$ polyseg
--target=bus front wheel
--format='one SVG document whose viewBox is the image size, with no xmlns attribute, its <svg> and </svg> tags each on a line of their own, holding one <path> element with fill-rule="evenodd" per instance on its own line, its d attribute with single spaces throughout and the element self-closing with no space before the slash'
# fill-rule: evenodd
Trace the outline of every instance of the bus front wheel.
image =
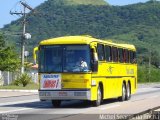
<svg viewBox="0 0 160 120">
<path fill-rule="evenodd" d="M 60 107 L 61 103 L 61 100 L 52 100 L 52 106 L 56 108 Z"/>
<path fill-rule="evenodd" d="M 97 90 L 97 100 L 95 101 L 93 101 L 93 105 L 95 106 L 99 106 L 101 104 L 102 100 L 102 93 L 100 85 Z"/>
</svg>

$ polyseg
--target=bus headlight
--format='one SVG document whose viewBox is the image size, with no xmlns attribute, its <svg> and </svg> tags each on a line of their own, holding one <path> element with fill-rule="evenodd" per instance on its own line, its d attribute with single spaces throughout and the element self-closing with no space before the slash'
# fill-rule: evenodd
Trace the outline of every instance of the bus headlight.
<svg viewBox="0 0 160 120">
<path fill-rule="evenodd" d="M 92 86 L 96 86 L 96 80 L 92 80 L 91 83 Z"/>
</svg>

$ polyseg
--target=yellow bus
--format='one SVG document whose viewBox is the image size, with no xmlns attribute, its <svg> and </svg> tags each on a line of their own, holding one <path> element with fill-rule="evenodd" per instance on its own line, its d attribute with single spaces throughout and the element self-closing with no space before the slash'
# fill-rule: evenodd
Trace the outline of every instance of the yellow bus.
<svg viewBox="0 0 160 120">
<path fill-rule="evenodd" d="M 131 98 L 131 94 L 135 93 L 137 88 L 137 65 L 135 60 L 136 58 L 136 49 L 134 45 L 124 44 L 117 44 L 112 42 L 100 40 L 89 36 L 66 36 L 62 37 L 56 38 L 41 41 L 38 47 L 38 60 L 39 82 L 40 86 L 39 91 L 39 97 L 41 101 L 47 100 L 51 100 L 54 107 L 60 107 L 62 100 L 83 100 L 90 101 L 94 106 L 98 106 L 102 103 L 104 99 L 117 98 L 121 101 L 128 100 Z"/>
</svg>

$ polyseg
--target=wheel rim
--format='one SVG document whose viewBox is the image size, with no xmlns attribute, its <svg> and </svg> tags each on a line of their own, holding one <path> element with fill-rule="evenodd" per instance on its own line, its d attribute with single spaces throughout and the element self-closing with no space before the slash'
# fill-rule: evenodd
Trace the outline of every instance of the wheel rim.
<svg viewBox="0 0 160 120">
<path fill-rule="evenodd" d="M 97 101 L 100 105 L 101 102 L 101 93 L 100 88 L 98 88 Z"/>
<path fill-rule="evenodd" d="M 124 85 L 123 84 L 122 93 L 122 100 L 125 100 L 126 93 Z"/>
<path fill-rule="evenodd" d="M 130 88 L 128 84 L 127 89 L 127 98 L 131 97 L 130 96 Z"/>
</svg>

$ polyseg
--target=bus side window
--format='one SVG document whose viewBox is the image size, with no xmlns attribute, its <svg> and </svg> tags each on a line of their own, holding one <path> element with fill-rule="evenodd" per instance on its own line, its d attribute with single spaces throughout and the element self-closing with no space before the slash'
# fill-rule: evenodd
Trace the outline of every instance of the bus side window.
<svg viewBox="0 0 160 120">
<path fill-rule="evenodd" d="M 126 63 L 126 51 L 127 50 L 123 49 L 123 62 Z"/>
<path fill-rule="evenodd" d="M 126 50 L 126 63 L 129 63 L 129 52 L 130 51 Z"/>
<path fill-rule="evenodd" d="M 127 63 L 129 62 L 128 50 L 124 49 L 124 62 Z"/>
<path fill-rule="evenodd" d="M 130 51 L 130 63 L 133 63 L 133 51 Z"/>
<path fill-rule="evenodd" d="M 121 48 L 118 49 L 119 53 L 119 62 L 122 63 L 123 63 L 123 49 Z"/>
<path fill-rule="evenodd" d="M 130 58 L 130 51 L 128 49 L 128 63 L 131 63 Z"/>
<path fill-rule="evenodd" d="M 133 63 L 137 63 L 136 54 L 136 52 L 133 52 Z"/>
<path fill-rule="evenodd" d="M 118 51 L 116 47 L 113 47 L 112 50 L 113 60 L 114 62 L 118 62 Z"/>
<path fill-rule="evenodd" d="M 130 61 L 132 64 L 136 63 L 136 56 L 135 52 L 131 51 L 130 52 Z"/>
<path fill-rule="evenodd" d="M 100 44 L 99 43 L 97 48 L 98 54 L 98 59 L 101 61 L 105 60 L 104 47 L 104 45 Z"/>
<path fill-rule="evenodd" d="M 110 62 L 111 60 L 112 62 L 112 55 L 111 46 L 105 46 L 105 51 L 106 61 Z"/>
</svg>

